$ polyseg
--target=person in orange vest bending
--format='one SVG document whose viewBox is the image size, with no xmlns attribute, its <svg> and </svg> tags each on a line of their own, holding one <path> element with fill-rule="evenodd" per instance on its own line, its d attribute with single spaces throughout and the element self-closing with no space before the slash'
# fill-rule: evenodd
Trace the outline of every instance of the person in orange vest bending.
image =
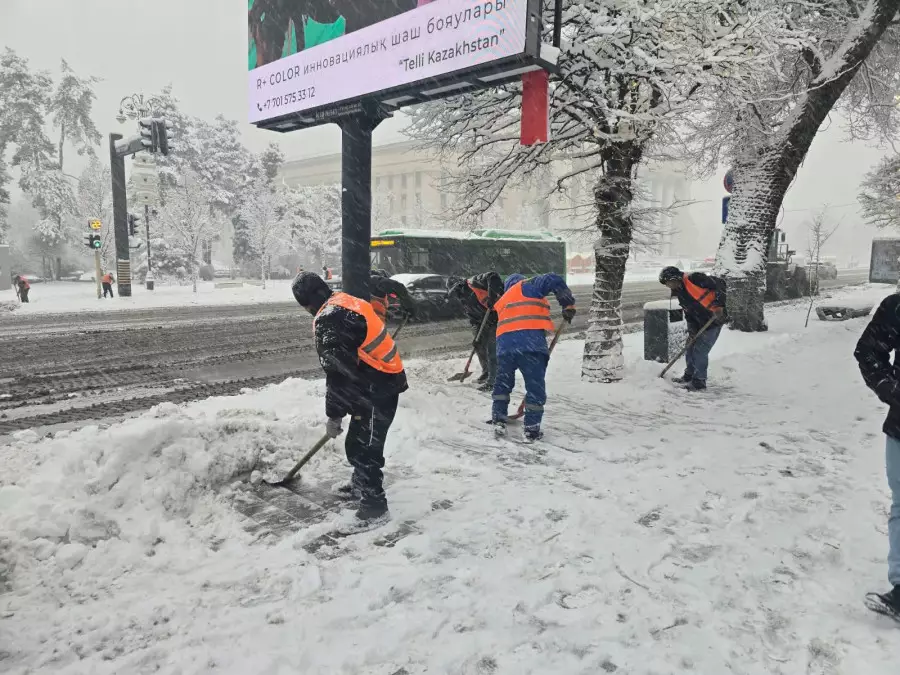
<svg viewBox="0 0 900 675">
<path fill-rule="evenodd" d="M 313 315 L 316 350 L 326 375 L 325 413 L 327 417 L 326 432 L 333 439 L 342 433 L 342 420 L 347 415 L 351 416 L 345 443 L 346 456 L 353 469 L 351 482 L 336 489 L 339 495 L 349 500 L 358 500 L 357 520 L 360 525 L 375 526 L 390 517 L 383 487 L 384 448 L 387 435 L 397 409 L 400 394 L 408 389 L 407 379 L 397 347 L 383 322 L 378 316 L 370 303 L 345 293 L 332 291 L 320 276 L 308 271 L 297 276 L 291 286 L 296 301 Z"/>
<path fill-rule="evenodd" d="M 700 391 L 706 389 L 709 354 L 720 334 L 722 326 L 726 320 L 725 309 L 726 300 L 724 279 L 697 272 L 686 274 L 676 267 L 671 266 L 663 269 L 660 274 L 659 281 L 671 290 L 671 296 L 677 298 L 682 308 L 688 329 L 688 341 L 697 336 L 700 330 L 713 316 L 717 319 L 690 345 L 685 354 L 686 369 L 683 375 L 673 381 L 691 391 Z"/>
<path fill-rule="evenodd" d="M 524 422 L 525 441 L 531 442 L 542 439 L 541 425 L 546 397 L 545 375 L 549 356 L 546 335 L 555 331 L 551 316 L 550 303 L 545 297 L 553 292 L 563 310 L 563 319 L 570 324 L 575 315 L 574 296 L 561 276 L 554 274 L 546 274 L 527 279 L 521 274 L 512 274 L 505 280 L 503 296 L 493 305 L 498 318 L 496 331 L 498 368 L 493 392 L 492 421 L 496 436 L 505 436 L 510 395 L 515 383 L 515 371 L 520 370 L 526 387 Z"/>
<path fill-rule="evenodd" d="M 103 290 L 103 298 L 107 298 L 107 293 L 110 297 L 114 297 L 112 286 L 112 284 L 116 282 L 111 273 L 107 272 L 101 279 Z"/>
</svg>

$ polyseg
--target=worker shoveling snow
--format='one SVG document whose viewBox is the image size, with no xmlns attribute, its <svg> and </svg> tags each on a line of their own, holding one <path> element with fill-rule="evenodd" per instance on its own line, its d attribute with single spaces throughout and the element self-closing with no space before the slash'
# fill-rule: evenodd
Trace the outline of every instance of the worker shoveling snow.
<svg viewBox="0 0 900 675">
<path fill-rule="evenodd" d="M 865 320 L 803 325 L 805 307 L 782 307 L 770 312 L 768 334 L 722 333 L 710 373 L 710 390 L 692 396 L 658 382 L 659 364 L 640 362 L 640 334 L 626 337 L 627 380 L 613 386 L 590 385 L 579 381 L 580 341 L 562 341 L 549 366 L 544 442 L 524 447 L 513 438 L 495 439 L 484 423 L 491 401 L 448 379 L 461 359 L 408 363 L 411 390 L 403 397 L 386 453 L 392 519 L 385 527 L 341 540 L 339 553 L 306 548 L 344 516 L 337 511 L 311 527 L 259 535 L 230 504 L 252 468 L 279 480 L 323 433 L 323 383 L 292 380 L 259 391 L 177 407 L 165 404 L 139 418 L 104 428 L 93 426 L 45 440 L 28 431 L 0 449 L 0 630 L 4 673 L 280 673 L 394 675 L 398 673 L 595 673 L 895 674 L 900 651 L 896 625 L 865 610 L 862 595 L 883 585 L 887 496 L 883 472 L 882 407 L 862 384 L 852 352 Z M 326 489 L 349 474 L 336 439 L 302 470 L 302 483 Z M 416 523 L 411 532 L 391 545 L 375 545 L 398 523 Z"/>
</svg>

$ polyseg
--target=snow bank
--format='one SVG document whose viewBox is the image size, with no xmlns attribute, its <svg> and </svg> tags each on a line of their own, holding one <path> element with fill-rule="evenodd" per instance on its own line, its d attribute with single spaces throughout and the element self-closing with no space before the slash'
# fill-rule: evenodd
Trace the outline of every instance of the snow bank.
<svg viewBox="0 0 900 675">
<path fill-rule="evenodd" d="M 0 631 L 4 636 L 4 673 L 271 673 L 394 675 L 398 673 L 621 673 L 791 675 L 795 673 L 893 675 L 900 655 L 895 626 L 861 608 L 862 593 L 886 586 L 886 493 L 880 425 L 883 408 L 861 383 L 851 353 L 865 320 L 803 326 L 805 308 L 786 306 L 768 312 L 770 332 L 751 336 L 725 331 L 712 355 L 709 392 L 692 397 L 657 379 L 661 364 L 640 361 L 640 334 L 625 336 L 626 381 L 604 387 L 579 380 L 581 342 L 562 341 L 550 364 L 545 444 L 530 446 L 491 438 L 484 425 L 491 399 L 445 379 L 463 359 L 409 363 L 412 390 L 404 395 L 388 445 L 388 492 L 395 521 L 415 520 L 418 531 L 391 547 L 372 547 L 375 532 L 346 539 L 347 555 L 326 560 L 301 548 L 327 524 L 268 543 L 253 540 L 216 490 L 255 464 L 274 475 L 291 465 L 321 432 L 323 384 L 296 380 L 239 396 L 165 407 L 108 428 L 90 427 L 43 442 L 27 431 L 0 451 L 0 588 Z M 304 480 L 327 485 L 348 475 L 339 451 L 328 445 L 303 471 Z M 431 510 L 437 499 L 452 503 L 447 510 Z"/>
</svg>

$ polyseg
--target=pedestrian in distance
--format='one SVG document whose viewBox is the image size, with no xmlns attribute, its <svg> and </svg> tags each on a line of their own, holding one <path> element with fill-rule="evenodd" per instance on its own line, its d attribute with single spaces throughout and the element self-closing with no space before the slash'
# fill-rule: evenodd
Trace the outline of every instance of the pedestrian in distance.
<svg viewBox="0 0 900 675">
<path fill-rule="evenodd" d="M 407 379 L 397 347 L 383 322 L 370 303 L 345 293 L 332 291 L 320 276 L 308 271 L 297 276 L 291 286 L 296 301 L 314 316 L 315 343 L 320 362 L 326 375 L 325 413 L 327 418 L 326 431 L 332 439 L 342 434 L 342 420 L 346 415 L 351 417 L 345 442 L 346 457 L 354 470 L 350 483 L 338 488 L 338 494 L 349 500 L 358 500 L 357 518 L 360 524 L 376 525 L 389 517 L 387 501 L 383 486 L 384 449 L 386 438 L 396 412 L 400 394 L 408 389 Z"/>
<path fill-rule="evenodd" d="M 29 303 L 29 298 L 30 284 L 24 276 L 20 275 L 16 275 L 14 279 L 14 284 L 17 296 L 21 303 Z"/>
<path fill-rule="evenodd" d="M 468 279 L 452 278 L 449 283 L 448 298 L 458 300 L 462 306 L 473 332 L 473 344 L 482 372 L 477 380 L 479 391 L 493 391 L 497 372 L 496 334 L 497 324 L 497 315 L 493 308 L 504 292 L 504 285 L 502 279 L 496 272 L 491 271 L 476 275 Z M 487 313 L 487 320 L 479 337 L 479 331 Z"/>
<path fill-rule="evenodd" d="M 521 371 L 526 389 L 524 412 L 524 434 L 526 441 L 532 442 L 543 438 L 541 426 L 546 398 L 545 374 L 549 358 L 546 334 L 554 331 L 548 294 L 554 294 L 561 307 L 563 319 L 570 324 L 575 315 L 574 296 L 561 276 L 554 274 L 542 274 L 526 280 L 522 274 L 512 274 L 505 280 L 504 293 L 494 306 L 498 319 L 496 332 L 498 368 L 494 389 L 491 419 L 496 436 L 505 436 L 511 392 L 515 384 L 515 371 Z"/>
<path fill-rule="evenodd" d="M 370 301 L 376 313 L 383 322 L 387 322 L 387 313 L 391 297 L 396 297 L 400 305 L 401 311 L 407 320 L 415 319 L 417 314 L 415 302 L 410 295 L 406 286 L 398 281 L 391 279 L 385 270 L 378 269 L 370 271 L 369 287 L 371 299 Z"/>
<path fill-rule="evenodd" d="M 889 615 L 900 621 L 900 365 L 897 360 L 900 352 L 900 294 L 892 294 L 883 300 L 857 343 L 854 354 L 865 384 L 890 408 L 882 428 L 886 438 L 886 470 L 888 485 L 892 494 L 892 501 L 888 523 L 889 552 L 888 557 L 888 580 L 893 588 L 885 594 L 869 593 L 866 598 L 866 605 L 875 611 Z"/>
<path fill-rule="evenodd" d="M 103 298 L 106 298 L 108 293 L 109 296 L 114 298 L 112 284 L 116 282 L 111 273 L 107 272 L 107 273 L 103 275 L 101 279 L 103 291 Z"/>
<path fill-rule="evenodd" d="M 727 317 L 725 313 L 726 300 L 725 283 L 723 279 L 699 272 L 685 273 L 676 267 L 670 266 L 663 269 L 659 276 L 659 282 L 670 289 L 672 297 L 677 298 L 682 309 L 688 330 L 688 340 L 693 342 L 685 352 L 686 368 L 682 377 L 672 379 L 675 383 L 683 385 L 690 391 L 701 391 L 706 389 L 709 359 L 709 354 L 716 342 Z M 701 329 L 712 318 L 716 319 L 700 334 Z"/>
</svg>

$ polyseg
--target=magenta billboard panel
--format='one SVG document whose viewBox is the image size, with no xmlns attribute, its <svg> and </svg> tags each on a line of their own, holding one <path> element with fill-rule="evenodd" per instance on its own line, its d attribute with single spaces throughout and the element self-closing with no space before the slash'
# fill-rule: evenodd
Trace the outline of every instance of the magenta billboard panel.
<svg viewBox="0 0 900 675">
<path fill-rule="evenodd" d="M 359 98 L 377 92 L 413 84 L 525 53 L 528 0 L 390 0 L 381 3 L 356 0 L 249 0 L 249 122 L 254 123 Z"/>
</svg>

